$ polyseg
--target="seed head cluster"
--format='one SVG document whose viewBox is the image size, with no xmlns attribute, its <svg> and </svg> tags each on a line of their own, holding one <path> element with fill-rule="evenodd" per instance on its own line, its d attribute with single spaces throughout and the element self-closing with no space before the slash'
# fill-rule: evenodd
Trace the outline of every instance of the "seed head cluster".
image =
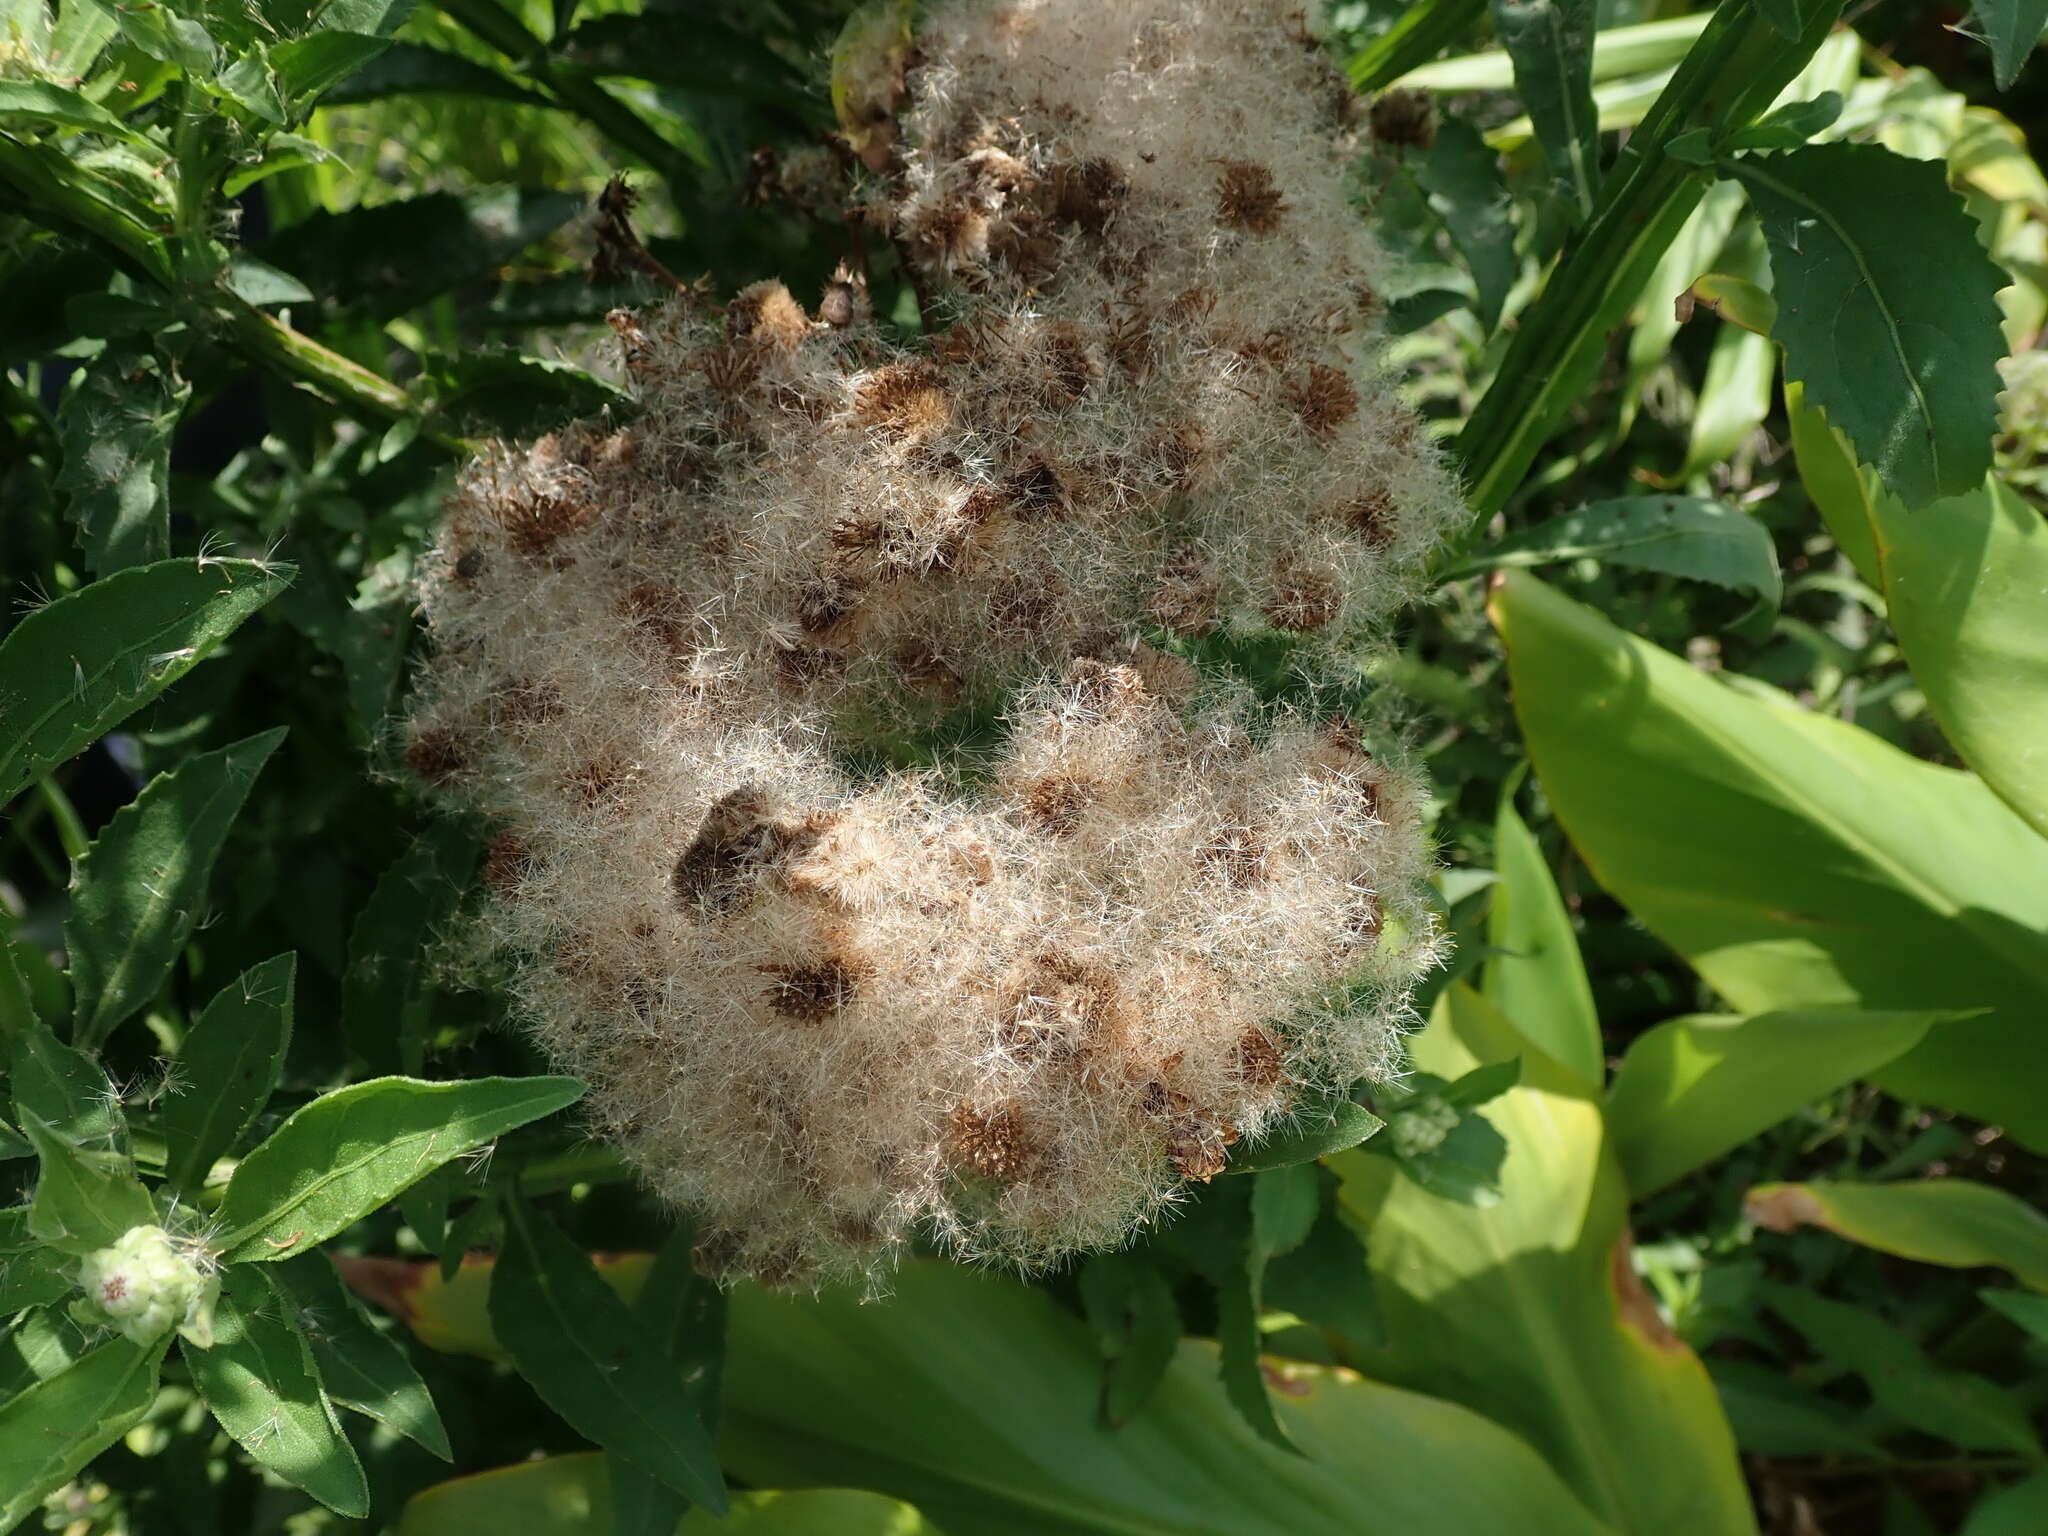
<svg viewBox="0 0 2048 1536">
<path fill-rule="evenodd" d="M 919 1233 L 967 1256 L 1029 1265 L 1115 1243 L 1320 1088 L 1388 1069 L 1410 981 L 1432 958 L 1418 787 L 1345 717 L 1268 705 L 1203 658 L 1244 640 L 1287 638 L 1314 679 L 1345 676 L 1456 513 L 1456 493 L 1375 360 L 1382 262 L 1350 193 L 1350 94 L 1282 0 L 963 0 L 939 6 L 920 31 L 883 170 L 861 179 L 856 216 L 904 255 L 927 312 L 927 339 L 902 347 L 875 323 L 862 278 L 844 270 L 807 307 L 777 281 L 755 283 L 717 310 L 691 301 L 613 319 L 643 413 L 624 430 L 576 429 L 470 467 L 423 589 L 435 642 L 404 742 L 412 771 L 499 822 L 486 865 L 489 937 L 511 958 L 521 1011 L 552 1055 L 593 1084 L 592 1114 L 661 1193 L 700 1212 L 708 1268 L 781 1284 L 883 1272 Z"/>
</svg>

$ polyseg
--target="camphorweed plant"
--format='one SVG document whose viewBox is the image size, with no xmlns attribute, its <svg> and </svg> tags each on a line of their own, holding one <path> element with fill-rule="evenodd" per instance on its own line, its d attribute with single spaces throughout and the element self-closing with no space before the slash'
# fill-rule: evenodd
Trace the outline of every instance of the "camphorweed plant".
<svg viewBox="0 0 2048 1536">
<path fill-rule="evenodd" d="M 1029 1265 L 1114 1243 L 1321 1091 L 1390 1070 L 1411 982 L 1435 955 L 1418 784 L 1332 700 L 1460 511 L 1454 487 L 1377 360 L 1383 267 L 1349 182 L 1355 99 L 1287 4 L 1173 0 L 942 5 L 921 26 L 877 170 L 858 184 L 856 218 L 911 264 L 926 311 L 927 339 L 899 347 L 873 322 L 862 278 L 844 270 L 809 310 L 778 281 L 759 281 L 719 308 L 688 300 L 613 319 L 644 414 L 622 430 L 581 429 L 484 456 L 458 489 L 422 590 L 436 643 L 406 733 L 412 770 L 497 822 L 484 936 L 508 958 L 524 1019 L 562 1065 L 593 1084 L 590 1115 L 663 1195 L 702 1212 L 706 1265 L 776 1284 L 885 1270 L 919 1231 L 964 1256 Z M 1285 637 L 1304 686 L 1282 707 L 1209 660 L 1240 640 Z M 942 744 L 988 718 L 1002 726 L 979 752 Z"/>
</svg>

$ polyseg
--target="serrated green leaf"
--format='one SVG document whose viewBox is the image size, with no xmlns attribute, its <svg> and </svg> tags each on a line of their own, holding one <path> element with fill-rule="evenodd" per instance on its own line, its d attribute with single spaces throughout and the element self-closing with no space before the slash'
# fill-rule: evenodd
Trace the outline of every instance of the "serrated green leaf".
<svg viewBox="0 0 2048 1536">
<path fill-rule="evenodd" d="M 119 1336 L 99 1346 L 67 1368 L 0 1403 L 0 1530 L 13 1530 L 39 1509 L 45 1496 L 67 1482 L 139 1420 L 154 1400 L 164 1345 L 139 1346 Z"/>
<path fill-rule="evenodd" d="M 475 866 L 480 849 L 473 833 L 461 822 L 437 819 L 386 869 L 351 932 L 349 966 L 343 982 L 342 1021 L 351 1045 L 377 1070 L 419 1071 L 425 1058 L 423 951 L 455 908 Z"/>
<path fill-rule="evenodd" d="M 1251 1198 L 1252 1248 L 1259 1261 L 1267 1263 L 1298 1248 L 1307 1238 L 1316 1221 L 1321 1202 L 1317 1168 L 1311 1162 L 1263 1171 L 1253 1178 Z"/>
<path fill-rule="evenodd" d="M 1139 1253 L 1090 1254 L 1079 1269 L 1077 1284 L 1084 1312 L 1103 1358 L 1102 1415 L 1112 1428 L 1126 1425 L 1143 1409 L 1176 1357 L 1181 1333 L 1180 1315 L 1171 1286 L 1156 1266 Z"/>
<path fill-rule="evenodd" d="M 1769 249 L 1778 314 L 1774 338 L 1786 351 L 1786 378 L 1798 382 L 1910 508 L 1972 489 L 1991 466 L 1999 361 L 2006 349 L 1995 294 L 2009 281 L 1978 245 L 1975 227 L 1938 163 L 1906 159 L 1876 146 L 1832 142 L 1773 156 L 1744 156 L 1722 163 L 1744 185 L 1761 217 Z"/>
<path fill-rule="evenodd" d="M 334 1404 L 357 1411 L 405 1436 L 445 1462 L 454 1460 L 448 1438 L 426 1385 L 397 1343 L 377 1329 L 344 1285 L 327 1255 L 310 1251 L 275 1267 L 279 1289 L 292 1308 L 296 1325 L 307 1342 L 324 1389 Z"/>
<path fill-rule="evenodd" d="M 214 995 L 186 1037 L 176 1062 L 182 1089 L 168 1098 L 160 1117 L 160 1129 L 167 1146 L 166 1179 L 189 1195 L 197 1192 L 213 1163 L 227 1152 L 256 1119 L 277 1083 L 291 1036 L 297 953 L 289 952 L 252 967 Z"/>
<path fill-rule="evenodd" d="M 1745 1212 L 1759 1224 L 1784 1232 L 1805 1224 L 1818 1225 L 1856 1243 L 1911 1260 L 1957 1268 L 2001 1267 L 2036 1290 L 2048 1290 L 2048 1217 L 2012 1193 L 1957 1177 L 1881 1184 L 1863 1184 L 1821 1180 L 1761 1185 L 1751 1190 L 1745 1200 Z"/>
<path fill-rule="evenodd" d="M 325 1095 L 300 1109 L 239 1163 L 218 1211 L 222 1257 L 229 1262 L 283 1260 L 314 1247 L 379 1207 L 437 1167 L 507 1132 L 576 1102 L 586 1089 L 582 1083 L 564 1077 L 486 1078 L 436 1083 L 388 1076 L 357 1083 Z"/>
<path fill-rule="evenodd" d="M 56 1250 L 38 1245 L 26 1252 L 11 1253 L 0 1257 L 0 1319 L 10 1318 L 25 1310 L 59 1301 L 77 1293 L 79 1289 L 74 1265 L 65 1261 Z M 5 1385 L 0 1385 L 0 1399 L 6 1395 Z"/>
<path fill-rule="evenodd" d="M 101 1044 L 118 1024 L 148 1003 L 169 975 L 204 911 L 212 866 L 259 772 L 287 731 L 279 727 L 224 748 L 186 758 L 174 771 L 157 776 L 105 826 L 73 870 L 71 910 L 65 928 L 75 999 L 74 1038 L 87 1047 Z"/>
<path fill-rule="evenodd" d="M 1640 1198 L 1710 1162 L 1835 1089 L 1868 1075 L 1919 1044 L 1933 1026 L 1960 1015 L 1935 1011 L 1875 1012 L 1843 1009 L 1677 1018 L 1639 1035 L 1622 1060 L 1607 1098 L 1609 1129 L 1633 1194 Z"/>
<path fill-rule="evenodd" d="M 1363 1242 L 1343 1213 L 1338 1197 L 1341 1182 L 1326 1169 L 1317 1169 L 1322 1209 L 1305 1242 L 1268 1264 L 1263 1285 L 1263 1300 L 1270 1306 L 1294 1314 L 1314 1326 L 1334 1330 L 1356 1348 L 1371 1348 L 1383 1342 L 1384 1328 Z"/>
<path fill-rule="evenodd" d="M 64 461 L 55 487 L 68 498 L 68 515 L 77 526 L 88 564 L 100 574 L 164 559 L 169 553 L 169 463 L 171 439 L 190 397 L 190 385 L 148 355 L 110 346 L 85 369 L 58 413 Z"/>
<path fill-rule="evenodd" d="M 331 87 L 383 53 L 390 43 L 388 38 L 329 28 L 270 49 L 270 61 L 280 88 L 295 117 L 301 116 Z"/>
<path fill-rule="evenodd" d="M 1985 1377 L 1937 1366 L 1907 1334 L 1867 1311 L 1799 1288 L 1776 1284 L 1766 1287 L 1768 1305 L 1803 1335 L 1815 1350 L 1856 1372 L 1868 1384 L 1873 1396 L 1894 1418 L 1963 1449 L 2038 1455 L 2041 1447 L 2025 1412 L 2013 1396 Z"/>
<path fill-rule="evenodd" d="M 1462 118 L 1446 117 L 1438 124 L 1435 140 L 1416 177 L 1471 270 L 1478 298 L 1477 316 L 1489 332 L 1498 324 L 1505 301 L 1520 271 L 1516 253 L 1514 207 L 1501 172 L 1498 155 L 1473 126 Z"/>
<path fill-rule="evenodd" d="M 1596 502 L 1510 535 L 1487 547 L 1450 577 L 1486 569 L 1527 569 L 1565 559 L 1588 557 L 1624 566 L 1661 571 L 1747 593 L 1775 609 L 1783 592 L 1770 532 L 1752 517 L 1707 499 L 1675 496 L 1645 496 Z"/>
<path fill-rule="evenodd" d="M 2001 91 L 2010 88 L 2048 27 L 2048 0 L 1976 0 L 1973 9 L 1977 24 L 1992 52 L 1996 84 Z"/>
<path fill-rule="evenodd" d="M 119 1097 L 94 1058 L 57 1040 L 40 1019 L 31 1019 L 16 1031 L 10 1045 L 10 1087 L 19 1116 L 36 1115 L 56 1133 L 76 1145 L 117 1146 L 124 1130 Z"/>
<path fill-rule="evenodd" d="M 1498 37 L 1513 63 L 1517 91 L 1527 109 L 1553 176 L 1566 190 L 1582 219 L 1590 215 L 1600 180 L 1598 119 L 1591 92 L 1592 42 L 1596 21 L 1594 0 L 1490 0 Z"/>
<path fill-rule="evenodd" d="M 0 803 L 88 745 L 185 674 L 289 582 L 291 569 L 237 560 L 173 560 L 117 572 L 62 597 L 22 619 L 0 643 Z"/>
<path fill-rule="evenodd" d="M 491 1282 L 489 1309 L 493 1330 L 521 1373 L 547 1404 L 578 1432 L 716 1514 L 725 1512 L 727 1503 L 716 1452 L 678 1373 L 645 1349 L 633 1315 L 591 1267 L 589 1260 L 566 1236 L 529 1207 L 515 1200 L 506 1208 L 506 1241 Z"/>
<path fill-rule="evenodd" d="M 159 1218 L 148 1192 L 135 1175 L 133 1162 L 125 1153 L 80 1147 L 57 1133 L 33 1113 L 23 1113 L 23 1127 L 38 1155 L 38 1177 L 30 1214 L 30 1228 L 40 1240 L 64 1252 L 82 1256 L 110 1246 L 133 1227 L 155 1225 Z"/>
<path fill-rule="evenodd" d="M 370 1508 L 364 1471 L 328 1400 L 310 1348 L 283 1296 L 264 1270 L 237 1266 L 224 1271 L 224 1289 L 214 1311 L 215 1343 L 205 1350 L 183 1343 L 182 1353 L 202 1400 L 221 1426 L 257 1463 L 347 1518 L 363 1518 Z"/>
</svg>

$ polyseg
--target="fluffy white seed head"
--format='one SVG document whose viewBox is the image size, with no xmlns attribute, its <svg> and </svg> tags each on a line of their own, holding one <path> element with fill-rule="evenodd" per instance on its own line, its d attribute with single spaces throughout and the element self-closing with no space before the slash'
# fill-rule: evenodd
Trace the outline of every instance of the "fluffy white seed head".
<svg viewBox="0 0 2048 1536">
<path fill-rule="evenodd" d="M 489 936 L 513 961 L 519 1006 L 549 1052 L 593 1084 L 593 1114 L 660 1192 L 702 1213 L 711 1267 L 779 1282 L 882 1271 L 920 1230 L 966 1255 L 1029 1264 L 1116 1242 L 1285 1116 L 1302 1090 L 1388 1069 L 1410 981 L 1433 957 L 1417 784 L 1347 721 L 1277 710 L 1169 652 L 1178 644 L 1290 636 L 1312 675 L 1337 678 L 1414 585 L 1456 511 L 1455 491 L 1376 360 L 1382 260 L 1351 197 L 1343 83 L 1278 0 L 962 0 L 929 18 L 889 170 L 867 185 L 861 215 L 908 253 L 935 331 L 914 349 L 884 339 L 856 276 L 836 278 L 813 315 L 771 280 L 707 314 L 687 305 L 614 319 L 645 413 L 622 432 L 573 431 L 471 466 L 422 590 L 437 645 L 407 729 L 411 768 L 505 826 L 489 857 Z"/>
</svg>

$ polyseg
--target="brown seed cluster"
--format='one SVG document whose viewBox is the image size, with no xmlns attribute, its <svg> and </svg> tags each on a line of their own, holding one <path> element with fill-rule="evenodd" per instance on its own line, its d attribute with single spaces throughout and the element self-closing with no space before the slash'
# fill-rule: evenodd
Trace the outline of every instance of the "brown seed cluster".
<svg viewBox="0 0 2048 1536">
<path fill-rule="evenodd" d="M 698 1209 L 717 1270 L 795 1283 L 886 1268 L 920 1234 L 968 1255 L 1031 1265 L 1115 1242 L 1284 1120 L 1302 1090 L 1386 1068 L 1412 980 L 1433 953 L 1419 797 L 1408 774 L 1352 724 L 1261 704 L 1244 685 L 1170 651 L 1183 641 L 1285 640 L 1311 689 L 1346 678 L 1456 513 L 1456 494 L 1376 362 L 1381 259 L 1357 210 L 1338 79 L 1283 0 L 951 0 L 926 18 L 902 114 L 881 134 L 855 214 L 913 261 L 934 333 L 910 348 L 886 338 L 858 274 L 842 270 L 809 310 L 779 282 L 758 282 L 718 309 L 693 296 L 612 320 L 643 412 L 627 430 L 576 429 L 471 465 L 422 591 L 438 648 L 420 683 L 403 751 L 418 777 L 497 819 L 484 928 L 540 1041 L 592 1087 L 592 1115 L 663 1194 Z"/>
</svg>

